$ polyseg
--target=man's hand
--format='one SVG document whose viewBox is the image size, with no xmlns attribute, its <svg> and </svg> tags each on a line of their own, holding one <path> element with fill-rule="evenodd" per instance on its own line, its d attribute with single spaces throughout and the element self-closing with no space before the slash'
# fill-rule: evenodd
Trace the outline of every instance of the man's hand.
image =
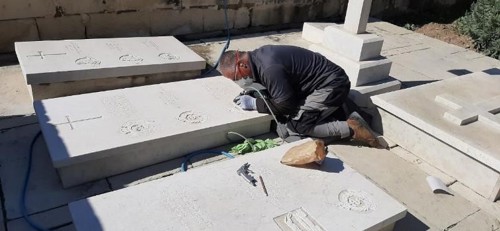
<svg viewBox="0 0 500 231">
<path fill-rule="evenodd" d="M 235 99 L 235 103 L 239 106 L 244 110 L 256 110 L 256 98 L 246 95 L 243 95 L 236 98 Z"/>
</svg>

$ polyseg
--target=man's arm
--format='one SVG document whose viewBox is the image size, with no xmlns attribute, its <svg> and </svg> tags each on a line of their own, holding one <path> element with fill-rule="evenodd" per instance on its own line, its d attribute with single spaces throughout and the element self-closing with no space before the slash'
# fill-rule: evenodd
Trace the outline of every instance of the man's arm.
<svg viewBox="0 0 500 231">
<path fill-rule="evenodd" d="M 296 108 L 296 98 L 295 93 L 292 87 L 289 82 L 288 74 L 284 67 L 279 65 L 274 65 L 266 69 L 261 77 L 262 83 L 269 91 L 270 99 L 266 100 L 274 114 L 279 115 L 289 115 L 295 112 Z M 269 110 L 264 101 L 265 100 L 257 97 L 256 103 L 257 111 L 261 113 L 270 113 Z"/>
</svg>

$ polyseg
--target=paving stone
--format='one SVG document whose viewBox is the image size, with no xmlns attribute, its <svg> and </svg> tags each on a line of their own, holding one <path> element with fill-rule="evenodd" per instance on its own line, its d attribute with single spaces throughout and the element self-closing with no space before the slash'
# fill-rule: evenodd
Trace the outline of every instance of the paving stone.
<svg viewBox="0 0 500 231">
<path fill-rule="evenodd" d="M 479 211 L 469 216 L 454 226 L 447 230 L 454 231 L 458 231 L 479 230 L 492 230 L 490 231 L 498 230 L 500 227 L 500 222 L 496 219 L 491 217 L 487 214 L 482 211 Z"/>
<path fill-rule="evenodd" d="M 353 144 L 337 144 L 328 146 L 330 151 L 334 153 L 343 161 L 370 179 L 396 199 L 407 206 L 409 212 L 422 221 L 432 229 L 445 229 L 479 210 L 480 209 L 459 195 L 433 194 L 426 181 L 427 174 L 420 170 L 415 166 L 394 154 L 388 150 L 354 146 Z"/>
<path fill-rule="evenodd" d="M 85 31 L 84 18 L 79 15 L 70 15 L 72 16 L 54 17 L 36 18 L 37 25 L 40 35 L 40 40 L 78 39 L 82 39 L 86 38 Z"/>
<path fill-rule="evenodd" d="M 230 80 L 221 76 L 215 77 L 123 89 L 37 101 L 33 104 L 43 130 L 54 165 L 57 169 L 63 183 L 67 187 L 117 174 L 179 157 L 195 151 L 202 150 L 227 143 L 226 132 L 233 131 L 249 136 L 259 135 L 269 132 L 272 116 L 251 111 L 244 111 L 233 103 L 232 99 L 241 92 L 241 88 Z"/>
<path fill-rule="evenodd" d="M 444 184 L 448 186 L 456 182 L 456 181 L 457 180 L 438 169 L 406 150 L 401 147 L 395 147 L 391 149 L 391 151 L 400 157 L 413 164 L 430 176 L 434 176 L 438 178 L 443 181 Z"/>
<path fill-rule="evenodd" d="M 476 205 L 481 208 L 481 210 L 485 212 L 499 220 L 500 220 L 500 201 L 492 202 L 489 200 L 478 194 L 463 184 L 459 182 L 457 182 L 448 187 L 456 193 L 464 197 Z"/>
<path fill-rule="evenodd" d="M 30 217 L 36 224 L 48 230 L 54 228 L 62 226 L 67 224 L 72 223 L 72 220 L 68 206 L 65 206 L 53 209 L 32 215 Z M 22 218 L 17 218 L 19 219 L 12 220 L 7 223 L 7 227 L 9 231 L 31 231 L 34 229 Z"/>
<path fill-rule="evenodd" d="M 27 209 L 29 214 L 46 210 L 65 205 L 69 202 L 105 192 L 110 190 L 105 180 L 103 180 L 67 189 L 63 189 L 56 171 L 52 165 L 44 140 L 41 138 L 35 143 L 33 157 L 33 165 L 27 193 Z M 5 206 L 6 216 L 9 220 L 21 217 L 19 205 L 21 194 L 21 190 L 27 168 L 29 147 L 32 140 L 40 129 L 38 125 L 29 125 L 13 129 L 7 130 L 0 134 L 0 174 L 5 202 Z"/>
<path fill-rule="evenodd" d="M 76 231 L 76 227 L 72 224 L 65 226 L 52 230 L 55 231 Z"/>
<path fill-rule="evenodd" d="M 500 86 L 500 80 L 484 73 L 480 72 L 464 76 L 458 77 L 386 94 L 372 97 L 373 102 L 383 110 L 379 113 L 383 114 L 384 135 L 394 140 L 401 146 L 472 188 L 482 195 L 493 200 L 499 196 L 500 190 L 500 157 L 497 152 L 498 148 L 498 128 L 499 121 L 490 111 L 500 106 L 497 99 L 500 93 L 495 86 Z M 457 125 L 447 118 L 457 116 L 459 112 L 465 112 L 468 110 L 481 118 L 477 121 L 463 126 Z M 440 155 L 435 153 L 447 153 Z M 446 94 L 452 95 L 449 98 Z M 401 136 L 402 132 L 406 136 Z"/>
<path fill-rule="evenodd" d="M 205 61 L 171 35 L 163 37 L 150 37 L 126 38 L 47 41 L 26 42 L 16 43 L 16 52 L 28 84 L 50 83 L 115 77 L 119 77 L 160 73 L 165 72 L 174 72 L 200 70 L 205 67 Z"/>
<path fill-rule="evenodd" d="M 0 118 L 3 118 L 15 116 L 29 115 L 34 113 L 31 100 L 29 94 L 21 69 L 19 65 L 15 65 L 9 66 L 0 67 L 0 75 L 2 80 L 0 82 L 0 91 L 2 94 L 0 102 Z M 0 130 L 4 126 L 0 126 Z"/>
<path fill-rule="evenodd" d="M 334 155 L 327 157 L 321 168 L 298 168 L 282 165 L 279 161 L 286 150 L 304 141 L 294 143 L 191 170 L 182 174 L 178 174 L 165 178 L 79 201 L 70 204 L 70 210 L 77 230 L 135 230 L 139 229 L 172 230 L 187 228 L 196 230 L 206 228 L 217 230 L 223 229 L 236 230 L 246 229 L 253 230 L 272 230 L 278 228 L 275 219 L 299 208 L 303 210 L 326 230 L 334 229 L 377 230 L 391 225 L 406 214 L 405 208 L 348 166 L 339 162 Z M 269 196 L 265 196 L 262 188 L 252 186 L 235 172 L 245 163 L 249 163 L 252 171 L 263 176 Z M 344 198 L 348 199 L 359 198 L 360 204 L 344 202 Z M 290 213 L 292 221 L 298 213 Z M 296 185 L 301 185 L 300 190 Z"/>
<path fill-rule="evenodd" d="M 14 51 L 14 42 L 23 41 L 28 41 L 39 40 L 38 31 L 36 25 L 35 19 L 22 19 L 18 20 L 10 20 L 0 21 L 0 31 L 7 31 L 10 33 L 3 33 L 0 37 L 0 53 L 5 53 Z"/>
</svg>

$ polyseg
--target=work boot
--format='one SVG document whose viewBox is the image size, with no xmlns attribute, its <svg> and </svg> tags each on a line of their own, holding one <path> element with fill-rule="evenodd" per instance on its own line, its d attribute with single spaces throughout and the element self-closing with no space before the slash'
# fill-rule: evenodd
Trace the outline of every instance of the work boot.
<svg viewBox="0 0 500 231">
<path fill-rule="evenodd" d="M 379 142 L 374 133 L 370 128 L 367 123 L 357 112 L 353 112 L 346 121 L 349 127 L 352 129 L 354 133 L 352 137 L 354 140 L 362 142 L 367 144 L 372 147 L 379 148 L 383 148 L 383 147 Z"/>
</svg>

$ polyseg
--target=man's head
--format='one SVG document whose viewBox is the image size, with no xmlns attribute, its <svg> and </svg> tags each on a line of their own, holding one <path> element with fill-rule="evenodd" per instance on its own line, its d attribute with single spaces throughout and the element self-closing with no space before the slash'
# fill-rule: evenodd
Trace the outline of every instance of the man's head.
<svg viewBox="0 0 500 231">
<path fill-rule="evenodd" d="M 243 52 L 231 50 L 232 51 L 227 51 L 223 53 L 221 57 L 219 62 L 218 71 L 222 73 L 223 76 L 234 81 L 235 81 L 252 76 L 252 72 L 250 66 L 250 62 L 249 57 L 247 52 Z"/>
</svg>

